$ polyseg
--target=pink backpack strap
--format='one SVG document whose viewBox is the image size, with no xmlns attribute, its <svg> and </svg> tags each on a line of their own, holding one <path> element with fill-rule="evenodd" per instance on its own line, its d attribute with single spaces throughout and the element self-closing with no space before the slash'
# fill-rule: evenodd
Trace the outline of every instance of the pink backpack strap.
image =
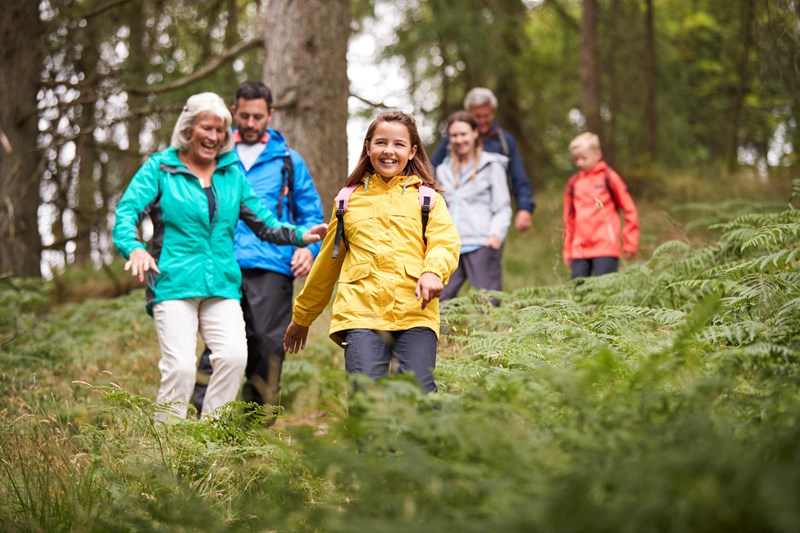
<svg viewBox="0 0 800 533">
<path fill-rule="evenodd" d="M 429 198 L 429 203 L 427 201 L 428 209 L 432 209 L 435 202 L 436 193 L 433 188 L 422 184 L 419 188 L 419 203 L 421 209 L 425 208 L 426 204 L 425 200 Z"/>
<path fill-rule="evenodd" d="M 346 248 L 350 249 L 344 233 L 344 223 L 343 216 L 348 206 L 350 197 L 358 185 L 351 185 L 341 189 L 335 197 L 334 204 L 336 210 L 337 226 L 334 243 L 334 247 L 331 258 L 338 258 L 340 244 L 343 240 Z"/>
<path fill-rule="evenodd" d="M 339 210 L 341 210 L 343 214 L 345 210 L 346 211 L 351 195 L 358 185 L 352 185 L 343 188 L 338 192 L 336 198 L 335 196 L 334 205 L 337 210 L 337 215 Z"/>
</svg>

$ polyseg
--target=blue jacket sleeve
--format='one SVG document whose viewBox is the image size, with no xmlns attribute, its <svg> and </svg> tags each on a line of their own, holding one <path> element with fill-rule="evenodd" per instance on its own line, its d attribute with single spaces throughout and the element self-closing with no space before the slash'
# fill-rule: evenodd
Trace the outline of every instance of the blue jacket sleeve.
<svg viewBox="0 0 800 533">
<path fill-rule="evenodd" d="M 535 202 L 532 197 L 532 192 L 531 185 L 523 164 L 516 141 L 511 135 L 504 131 L 502 133 L 505 137 L 509 147 L 509 163 L 508 170 L 514 195 L 516 200 L 518 210 L 524 210 L 532 212 L 535 208 Z"/>
<path fill-rule="evenodd" d="M 447 154 L 447 148 L 449 144 L 449 139 L 446 135 L 442 137 L 439 145 L 434 153 L 430 158 L 430 161 L 433 167 L 435 168 L 441 164 L 444 160 Z"/>
<path fill-rule="evenodd" d="M 312 177 L 303 158 L 296 151 L 290 150 L 294 171 L 294 181 L 292 209 L 296 225 L 304 230 L 323 222 L 323 213 L 320 197 L 314 185 Z M 306 247 L 312 252 L 314 258 L 318 256 L 321 246 L 321 242 L 317 242 Z"/>
</svg>

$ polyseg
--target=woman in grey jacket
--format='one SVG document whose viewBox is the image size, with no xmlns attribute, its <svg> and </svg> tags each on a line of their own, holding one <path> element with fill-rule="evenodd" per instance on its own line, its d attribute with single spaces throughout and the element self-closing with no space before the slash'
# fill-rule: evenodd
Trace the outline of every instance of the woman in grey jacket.
<svg viewBox="0 0 800 533">
<path fill-rule="evenodd" d="M 507 159 L 504 155 L 483 152 L 477 120 L 468 112 L 460 111 L 449 116 L 447 130 L 450 141 L 449 155 L 436 169 L 436 179 L 444 190 L 443 195 L 461 240 L 461 249 L 458 267 L 445 287 L 440 299 L 445 300 L 455 297 L 463 283 L 468 280 L 476 289 L 502 290 L 502 248 L 511 220 L 512 212 L 506 171 Z"/>
</svg>

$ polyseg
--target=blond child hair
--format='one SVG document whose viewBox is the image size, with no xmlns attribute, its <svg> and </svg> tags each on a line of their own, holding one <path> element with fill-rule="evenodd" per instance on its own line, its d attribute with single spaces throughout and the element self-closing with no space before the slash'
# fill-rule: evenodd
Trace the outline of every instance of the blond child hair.
<svg viewBox="0 0 800 533">
<path fill-rule="evenodd" d="M 570 143 L 568 148 L 571 153 L 575 152 L 576 150 L 587 149 L 600 149 L 600 144 L 599 137 L 595 134 L 591 132 L 584 132 L 575 137 Z"/>
</svg>

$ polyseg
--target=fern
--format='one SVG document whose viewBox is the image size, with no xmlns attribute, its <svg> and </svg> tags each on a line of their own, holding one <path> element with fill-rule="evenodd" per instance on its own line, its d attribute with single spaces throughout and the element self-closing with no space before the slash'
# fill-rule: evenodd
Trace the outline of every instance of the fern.
<svg viewBox="0 0 800 533">
<path fill-rule="evenodd" d="M 715 344 L 723 343 L 730 345 L 739 346 L 751 344 L 761 337 L 769 330 L 769 326 L 763 323 L 754 321 L 746 321 L 735 323 L 728 323 L 710 326 L 705 328 L 699 332 L 698 337 Z"/>
<path fill-rule="evenodd" d="M 795 244 L 800 236 L 800 223 L 792 223 L 788 224 L 782 224 L 765 226 L 756 231 L 752 237 L 742 244 L 742 249 L 745 250 L 756 247 L 765 248 L 769 247 L 770 245 L 779 246 Z"/>
</svg>

